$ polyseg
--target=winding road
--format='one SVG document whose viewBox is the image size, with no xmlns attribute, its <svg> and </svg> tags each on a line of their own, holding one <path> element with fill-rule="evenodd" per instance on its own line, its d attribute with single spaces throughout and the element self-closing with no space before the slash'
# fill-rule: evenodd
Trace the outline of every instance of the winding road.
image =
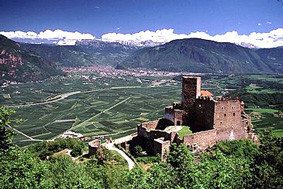
<svg viewBox="0 0 283 189">
<path fill-rule="evenodd" d="M 104 146 L 109 150 L 113 150 L 117 152 L 127 161 L 129 166 L 129 170 L 133 169 L 135 165 L 135 164 L 132 159 L 128 156 L 121 150 L 115 147 L 114 144 L 115 143 L 108 143 Z"/>
<path fill-rule="evenodd" d="M 93 93 L 91 92 L 104 91 L 109 90 L 122 89 L 139 88 L 144 88 L 157 87 L 161 87 L 159 86 L 153 86 L 149 85 L 151 86 L 143 86 L 145 87 L 139 86 L 133 86 L 117 87 L 113 87 L 101 89 L 97 89 L 88 91 L 77 91 L 65 93 L 58 95 L 52 98 L 54 100 L 51 100 L 43 102 L 28 102 L 25 104 L 14 105 L 6 106 L 10 108 L 17 107 L 17 108 L 24 107 L 28 107 L 32 106 L 48 104 L 60 101 L 71 96 L 78 94 Z"/>
</svg>

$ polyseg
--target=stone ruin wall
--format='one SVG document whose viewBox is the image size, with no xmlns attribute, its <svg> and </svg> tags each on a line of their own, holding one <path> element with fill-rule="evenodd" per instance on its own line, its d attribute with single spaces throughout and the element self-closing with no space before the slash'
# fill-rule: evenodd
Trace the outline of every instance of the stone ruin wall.
<svg viewBox="0 0 283 189">
<path fill-rule="evenodd" d="M 195 146 L 203 150 L 203 149 L 207 149 L 206 148 L 214 145 L 217 141 L 217 133 L 216 129 L 210 129 L 212 130 L 203 131 L 187 135 L 185 135 L 182 141 L 186 146 L 190 146 L 193 147 Z"/>
<path fill-rule="evenodd" d="M 195 106 L 195 129 L 201 131 L 206 130 L 213 129 L 214 121 L 214 120 L 215 100 L 208 98 L 201 97 L 201 98 L 196 99 Z"/>
<path fill-rule="evenodd" d="M 167 106 L 165 109 L 165 114 L 164 118 L 169 120 L 173 122 L 175 126 L 178 125 L 183 125 L 183 117 L 184 111 L 179 109 L 174 109 L 174 107 L 172 106 Z"/>
<path fill-rule="evenodd" d="M 182 102 L 181 102 L 183 109 L 189 112 L 192 110 L 194 103 L 196 98 L 200 96 L 201 84 L 201 78 L 199 77 L 192 78 L 190 77 L 183 77 L 182 82 Z"/>
<path fill-rule="evenodd" d="M 94 140 L 90 142 L 89 142 L 88 146 L 89 150 L 89 154 L 90 156 L 96 154 L 101 148 L 101 141 L 99 140 Z"/>
<path fill-rule="evenodd" d="M 170 151 L 170 147 L 171 143 L 169 140 L 165 141 L 163 141 L 159 142 L 158 139 L 156 140 L 154 140 L 154 153 L 155 155 L 160 154 L 161 156 L 161 161 L 167 160 L 165 159 L 165 155 L 168 155 Z"/>
<path fill-rule="evenodd" d="M 217 131 L 218 141 L 227 140 L 238 140 L 243 138 L 247 138 L 247 130 L 245 126 L 244 128 L 242 121 L 243 121 L 242 116 L 241 104 L 239 100 L 220 100 L 215 104 L 214 123 L 214 127 Z"/>
<path fill-rule="evenodd" d="M 168 106 L 166 107 L 165 108 L 165 113 L 164 118 L 169 120 L 173 122 L 174 122 L 174 111 L 173 106 Z"/>
<path fill-rule="evenodd" d="M 144 122 L 140 125 L 143 127 L 149 130 L 152 130 L 156 128 L 158 123 L 160 119 L 157 119 L 157 120 L 146 122 Z"/>
<path fill-rule="evenodd" d="M 181 110 L 174 110 L 174 123 L 175 127 L 177 125 L 183 125 L 183 112 L 185 111 Z"/>
<path fill-rule="evenodd" d="M 138 126 L 138 135 L 141 136 L 142 136 L 148 139 L 149 140 L 151 140 L 159 138 L 165 138 L 165 140 L 171 140 L 171 133 L 165 132 L 167 131 L 157 130 L 148 130 L 144 127 L 142 126 Z"/>
</svg>

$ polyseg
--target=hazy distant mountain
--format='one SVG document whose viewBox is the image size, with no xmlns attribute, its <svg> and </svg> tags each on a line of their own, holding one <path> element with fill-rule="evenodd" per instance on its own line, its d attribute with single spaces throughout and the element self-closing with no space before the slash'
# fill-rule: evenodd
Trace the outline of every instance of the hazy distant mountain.
<svg viewBox="0 0 283 189">
<path fill-rule="evenodd" d="M 129 46 L 134 47 L 152 47 L 164 44 L 165 42 L 164 43 L 160 42 L 155 42 L 151 40 L 142 41 L 126 40 L 122 41 L 124 40 L 118 40 L 120 41 L 116 41 L 115 43 L 119 43 L 120 44 Z"/>
<path fill-rule="evenodd" d="M 116 42 L 107 42 L 99 40 L 86 40 L 78 41 L 74 46 L 62 46 L 46 44 L 21 44 L 26 50 L 33 51 L 44 58 L 61 66 L 71 67 L 94 65 L 118 65 L 117 68 L 142 68 L 175 71 L 209 72 L 216 73 L 276 73 L 283 74 L 283 48 L 279 47 L 270 49 L 252 49 L 229 43 L 221 43 L 207 40 L 190 38 L 192 39 L 182 39 L 173 41 L 159 46 L 142 48 L 134 44 L 123 44 Z"/>
<path fill-rule="evenodd" d="M 25 50 L 17 43 L 9 39 L 2 35 L 0 35 L 0 77 L 1 75 L 0 84 L 2 84 L 5 80 L 10 81 L 19 81 L 17 82 L 33 81 L 47 78 L 53 75 L 62 74 L 62 72 L 58 70 L 55 64 L 37 55 L 32 52 Z"/>
<path fill-rule="evenodd" d="M 117 66 L 120 68 L 142 68 L 163 70 L 170 71 L 184 71 L 201 72 L 224 73 L 283 73 L 282 67 L 283 67 L 283 48 L 265 49 L 250 49 L 230 43 L 222 43 L 200 39 L 192 38 L 190 39 L 185 39 L 175 40 L 160 46 L 144 48 L 136 51 L 122 63 Z"/>
<path fill-rule="evenodd" d="M 45 44 L 21 44 L 25 49 L 30 50 L 35 52 L 41 56 L 61 66 L 69 66 L 74 67 L 78 66 L 99 65 L 115 65 L 125 60 L 126 56 L 127 57 L 136 50 L 140 48 L 139 47 L 124 45 L 114 42 L 104 42 L 100 40 L 83 40 L 81 41 L 77 41 L 76 45 L 70 46 L 64 46 Z"/>
<path fill-rule="evenodd" d="M 282 74 L 283 72 L 283 47 L 278 47 L 276 48 L 264 49 L 260 49 L 256 50 L 257 54 L 259 55 L 262 61 L 268 64 L 273 68 L 279 73 Z"/>
</svg>

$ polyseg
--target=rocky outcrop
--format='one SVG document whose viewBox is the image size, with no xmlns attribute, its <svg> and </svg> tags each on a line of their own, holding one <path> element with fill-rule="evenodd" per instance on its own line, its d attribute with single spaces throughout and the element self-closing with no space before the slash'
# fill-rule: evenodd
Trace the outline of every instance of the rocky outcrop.
<svg viewBox="0 0 283 189">
<path fill-rule="evenodd" d="M 34 81 L 44 79 L 49 77 L 53 75 L 61 74 L 62 72 L 58 70 L 55 64 L 44 59 L 30 51 L 23 50 L 19 44 L 5 37 L 0 35 L 0 79 L 0 86 L 4 83 L 15 82 L 19 82 Z"/>
</svg>

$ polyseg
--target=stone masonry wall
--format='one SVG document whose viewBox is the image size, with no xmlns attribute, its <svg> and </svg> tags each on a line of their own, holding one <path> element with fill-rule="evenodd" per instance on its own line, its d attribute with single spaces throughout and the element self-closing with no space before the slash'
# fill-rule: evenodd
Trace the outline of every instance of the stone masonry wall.
<svg viewBox="0 0 283 189">
<path fill-rule="evenodd" d="M 142 136 L 148 139 L 149 140 L 151 140 L 163 137 L 164 138 L 167 140 L 171 140 L 171 135 L 165 131 L 159 130 L 148 130 L 142 126 L 138 126 L 138 136 Z"/>
<path fill-rule="evenodd" d="M 206 130 L 213 129 L 214 121 L 214 113 L 215 101 L 209 98 L 198 98 L 200 99 L 196 99 L 195 106 L 195 128 L 196 130 L 201 131 Z"/>
<path fill-rule="evenodd" d="M 199 77 L 183 77 L 182 82 L 182 102 L 181 102 L 183 109 L 189 112 L 193 109 L 193 106 L 196 98 L 200 96 L 201 82 L 201 78 Z"/>
<path fill-rule="evenodd" d="M 199 132 L 184 136 L 183 141 L 183 143 L 187 146 L 192 146 L 192 147 L 196 145 L 200 149 L 205 149 L 210 146 L 212 146 L 217 142 L 216 129 L 210 129 L 212 130 L 203 131 Z"/>
<path fill-rule="evenodd" d="M 183 125 L 183 110 L 181 110 L 175 109 L 174 112 L 174 123 L 175 127 L 177 125 Z"/>
<path fill-rule="evenodd" d="M 174 121 L 174 111 L 173 106 L 168 106 L 166 107 L 165 108 L 165 114 L 164 118 L 172 121 L 173 123 Z"/>
<path fill-rule="evenodd" d="M 239 100 L 220 100 L 215 104 L 214 123 L 214 127 L 217 131 L 217 136 L 219 141 L 226 140 L 237 140 L 242 138 L 246 138 L 247 136 L 246 130 L 242 123 L 241 110 L 241 105 Z"/>
<path fill-rule="evenodd" d="M 161 160 L 163 161 L 165 160 L 166 162 L 166 155 L 168 155 L 170 150 L 170 146 L 171 144 L 169 140 L 165 141 L 159 140 L 160 139 L 155 139 L 154 142 L 154 153 L 155 155 L 160 154 L 161 156 Z"/>
<path fill-rule="evenodd" d="M 142 123 L 141 125 L 149 130 L 152 130 L 156 128 L 158 123 L 160 119 L 158 119 L 156 120 Z"/>
</svg>

